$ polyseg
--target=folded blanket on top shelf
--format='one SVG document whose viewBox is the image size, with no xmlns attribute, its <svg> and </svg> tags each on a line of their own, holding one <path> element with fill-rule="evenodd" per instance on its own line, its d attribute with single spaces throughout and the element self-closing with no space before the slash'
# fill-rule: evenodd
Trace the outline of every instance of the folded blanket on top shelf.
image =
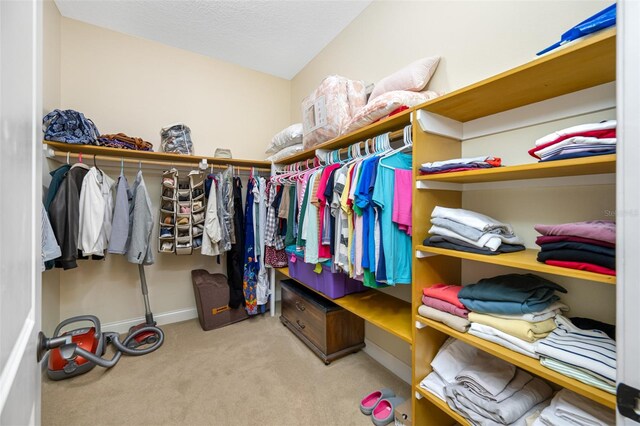
<svg viewBox="0 0 640 426">
<path fill-rule="evenodd" d="M 562 159 L 586 157 L 589 156 L 611 154 L 616 152 L 616 120 L 609 120 L 599 123 L 590 123 L 572 127 L 555 132 L 537 140 L 534 148 L 528 151 L 530 155 L 542 161 L 553 161 Z"/>
</svg>

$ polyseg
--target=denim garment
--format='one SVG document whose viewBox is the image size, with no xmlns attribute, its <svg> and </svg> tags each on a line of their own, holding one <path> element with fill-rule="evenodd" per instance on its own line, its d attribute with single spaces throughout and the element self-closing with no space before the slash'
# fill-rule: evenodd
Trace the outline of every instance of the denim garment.
<svg viewBox="0 0 640 426">
<path fill-rule="evenodd" d="M 85 117 L 82 113 L 74 110 L 60 110 L 56 109 L 48 114 L 43 119 L 43 124 L 46 140 L 61 142 L 72 144 L 87 144 L 96 145 L 99 134 L 98 130 L 93 122 Z"/>
</svg>

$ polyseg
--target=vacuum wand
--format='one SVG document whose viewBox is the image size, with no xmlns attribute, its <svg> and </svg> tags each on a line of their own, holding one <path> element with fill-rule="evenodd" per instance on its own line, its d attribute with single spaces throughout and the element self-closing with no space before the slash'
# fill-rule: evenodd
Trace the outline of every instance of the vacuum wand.
<svg viewBox="0 0 640 426">
<path fill-rule="evenodd" d="M 156 324 L 153 318 L 153 315 L 151 311 L 150 306 L 148 295 L 148 289 L 146 281 L 146 277 L 143 264 L 138 264 L 139 274 L 140 275 L 141 287 L 145 308 L 145 315 L 146 325 L 153 326 Z"/>
</svg>

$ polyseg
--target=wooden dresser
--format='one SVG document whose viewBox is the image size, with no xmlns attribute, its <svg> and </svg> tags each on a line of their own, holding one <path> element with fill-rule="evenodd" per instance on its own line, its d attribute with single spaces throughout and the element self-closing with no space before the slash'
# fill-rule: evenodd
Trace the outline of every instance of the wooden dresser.
<svg viewBox="0 0 640 426">
<path fill-rule="evenodd" d="M 364 341 L 364 320 L 295 282 L 287 280 L 281 282 L 282 300 L 280 321 L 299 338 L 319 357 L 327 364 L 338 358 L 357 351 L 365 346 Z"/>
</svg>

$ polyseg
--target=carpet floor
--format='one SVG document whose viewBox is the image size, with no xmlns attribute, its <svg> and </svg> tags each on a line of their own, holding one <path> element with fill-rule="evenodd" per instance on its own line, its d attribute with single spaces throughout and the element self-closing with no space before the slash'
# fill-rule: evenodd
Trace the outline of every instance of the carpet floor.
<svg viewBox="0 0 640 426">
<path fill-rule="evenodd" d="M 274 317 L 260 316 L 216 330 L 203 332 L 196 319 L 164 326 L 165 344 L 155 352 L 141 357 L 123 356 L 117 366 L 109 370 L 97 367 L 85 375 L 58 382 L 43 378 L 42 391 L 42 425 L 244 425 L 251 424 L 276 425 L 372 425 L 370 418 L 359 412 L 359 401 L 366 393 L 385 387 L 390 388 L 406 400 L 410 395 L 410 386 L 361 351 L 338 360 L 327 366 Z"/>
</svg>

